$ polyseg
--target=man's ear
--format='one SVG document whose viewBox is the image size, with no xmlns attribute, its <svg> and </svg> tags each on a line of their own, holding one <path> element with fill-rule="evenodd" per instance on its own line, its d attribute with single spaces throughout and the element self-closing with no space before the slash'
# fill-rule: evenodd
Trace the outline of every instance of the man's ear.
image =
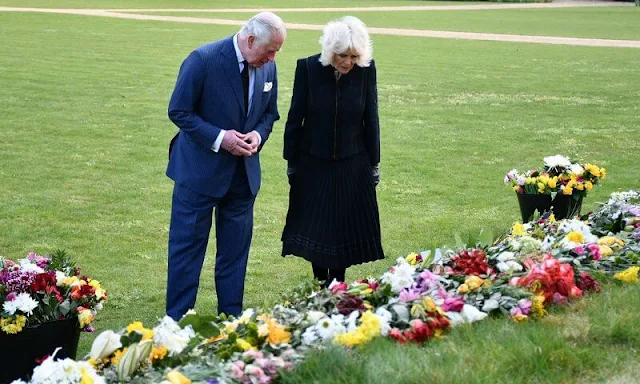
<svg viewBox="0 0 640 384">
<path fill-rule="evenodd" d="M 253 35 L 249 35 L 247 40 L 248 48 L 251 49 L 253 48 L 253 45 L 255 41 L 255 36 Z"/>
</svg>

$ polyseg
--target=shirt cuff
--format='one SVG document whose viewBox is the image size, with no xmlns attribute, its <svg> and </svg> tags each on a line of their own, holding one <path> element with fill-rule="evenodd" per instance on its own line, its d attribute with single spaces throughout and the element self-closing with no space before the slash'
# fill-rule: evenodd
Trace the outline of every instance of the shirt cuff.
<svg viewBox="0 0 640 384">
<path fill-rule="evenodd" d="M 226 132 L 226 130 L 221 129 L 220 132 L 213 145 L 211 148 L 212 151 L 217 152 L 219 151 L 222 141 Z"/>
<path fill-rule="evenodd" d="M 255 132 L 258 138 L 258 145 L 260 145 L 262 141 L 261 135 L 257 132 L 259 131 L 254 130 L 253 132 Z"/>
</svg>

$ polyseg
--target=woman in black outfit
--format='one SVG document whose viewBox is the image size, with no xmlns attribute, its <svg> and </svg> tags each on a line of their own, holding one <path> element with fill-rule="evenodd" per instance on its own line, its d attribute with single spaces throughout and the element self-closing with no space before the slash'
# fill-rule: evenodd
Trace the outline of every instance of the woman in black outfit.
<svg viewBox="0 0 640 384">
<path fill-rule="evenodd" d="M 358 18 L 348 16 L 325 26 L 320 42 L 322 53 L 297 61 L 292 99 L 284 134 L 284 157 L 288 162 L 287 174 L 290 186 L 290 199 L 286 222 L 282 237 L 283 246 L 282 255 L 296 255 L 304 258 L 312 263 L 314 277 L 328 285 L 334 280 L 344 281 L 346 268 L 353 265 L 383 259 L 378 209 L 375 188 L 379 180 L 380 140 L 375 63 L 372 59 L 372 47 L 366 27 Z"/>
</svg>

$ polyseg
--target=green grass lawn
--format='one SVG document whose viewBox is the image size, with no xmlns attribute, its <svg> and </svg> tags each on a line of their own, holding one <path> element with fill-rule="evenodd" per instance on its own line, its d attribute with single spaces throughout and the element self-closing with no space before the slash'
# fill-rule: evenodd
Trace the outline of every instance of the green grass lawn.
<svg viewBox="0 0 640 384">
<path fill-rule="evenodd" d="M 88 8 L 101 9 L 130 8 L 247 8 L 284 7 L 328 7 L 379 6 L 430 5 L 442 5 L 453 4 L 457 5 L 470 4 L 486 4 L 486 1 L 473 2 L 469 1 L 433 1 L 415 0 L 411 1 L 399 0 L 324 0 L 320 2 L 313 0 L 254 0 L 241 2 L 230 0 L 165 0 L 161 2 L 153 0 L 28 0 L 0 0 L 0 6 L 27 7 L 70 8 Z"/>
<path fill-rule="evenodd" d="M 555 36 L 636 40 L 640 40 L 640 7 L 611 7 L 603 8 L 518 9 L 511 9 L 455 11 L 434 10 L 430 11 L 367 12 L 361 11 L 348 13 L 361 19 L 370 27 L 375 27 L 493 33 L 525 35 Z M 324 24 L 329 21 L 343 16 L 345 12 L 302 12 L 296 13 L 284 12 L 279 15 L 287 22 L 294 23 Z M 154 15 L 161 15 L 214 18 L 244 20 L 251 17 L 250 13 L 241 13 L 153 12 Z"/>
<path fill-rule="evenodd" d="M 42 253 L 65 247 L 87 274 L 100 280 L 111 295 L 96 325 L 99 330 L 121 328 L 134 319 L 153 326 L 164 313 L 168 229 L 172 183 L 164 176 L 168 142 L 176 130 L 165 114 L 180 62 L 195 46 L 235 33 L 236 27 L 126 20 L 82 16 L 0 12 L 0 143 L 0 254 L 13 259 L 32 251 Z M 639 188 L 640 140 L 640 56 L 637 49 L 578 47 L 383 36 L 374 36 L 378 73 L 382 138 L 382 181 L 378 189 L 384 247 L 388 260 L 349 269 L 347 279 L 381 274 L 399 256 L 453 241 L 453 233 L 476 234 L 483 228 L 502 231 L 519 217 L 515 195 L 501 182 L 507 170 L 540 166 L 543 156 L 559 153 L 577 156 L 608 168 L 609 176 L 587 196 L 583 213 L 617 189 Z M 406 369 L 408 361 L 425 360 L 416 366 L 431 371 L 446 358 L 461 361 L 434 370 L 444 376 L 446 368 L 460 370 L 468 360 L 484 369 L 477 378 L 494 377 L 493 382 L 546 382 L 527 378 L 547 354 L 536 354 L 533 347 L 517 355 L 519 342 L 531 346 L 545 336 L 552 347 L 559 342 L 558 363 L 553 363 L 542 372 L 558 372 L 570 383 L 575 371 L 595 380 L 617 370 L 621 375 L 638 358 L 628 347 L 638 350 L 637 332 L 611 323 L 618 316 L 623 325 L 637 321 L 637 288 L 607 287 L 604 294 L 551 318 L 571 326 L 571 316 L 586 317 L 606 323 L 596 339 L 554 339 L 561 330 L 549 322 L 519 327 L 502 321 L 489 321 L 464 331 L 454 331 L 446 341 L 420 348 L 387 347 L 400 360 L 389 363 L 389 375 L 363 382 L 393 381 L 393 370 Z M 278 59 L 281 116 L 262 153 L 263 187 L 256 202 L 254 239 L 250 255 L 245 306 L 273 305 L 282 295 L 312 276 L 309 265 L 298 259 L 280 257 L 280 236 L 287 208 L 286 162 L 281 158 L 283 127 L 291 94 L 295 59 L 317 53 L 318 32 L 292 31 Z M 197 311 L 214 313 L 213 260 L 215 245 L 212 241 L 203 271 Z M 511 369 L 512 381 L 501 371 L 520 356 L 527 370 Z M 373 348 L 364 353 L 382 370 L 384 357 Z M 94 335 L 84 334 L 80 354 L 87 352 Z M 578 348 L 577 356 L 565 356 L 568 346 Z M 361 357 L 354 355 L 344 366 L 357 365 Z M 502 350 L 505 357 L 492 365 L 492 357 Z M 46 2 L 57 7 L 71 6 L 71 2 Z M 499 337 L 514 332 L 503 347 Z M 632 340 L 625 344 L 615 344 L 618 336 Z M 483 346 L 486 342 L 497 351 L 487 354 Z M 151 5 L 140 0 L 130 5 Z"/>
</svg>

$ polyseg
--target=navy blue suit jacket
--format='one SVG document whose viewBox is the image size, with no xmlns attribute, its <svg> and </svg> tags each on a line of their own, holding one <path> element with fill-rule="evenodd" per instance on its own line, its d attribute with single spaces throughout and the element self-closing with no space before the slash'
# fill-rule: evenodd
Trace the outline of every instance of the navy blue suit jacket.
<svg viewBox="0 0 640 384">
<path fill-rule="evenodd" d="M 255 77 L 252 103 L 248 116 L 245 111 L 241 76 L 233 43 L 233 36 L 201 46 L 192 52 L 182 63 L 168 110 L 169 117 L 180 130 L 171 151 L 166 174 L 175 182 L 199 193 L 213 197 L 221 197 L 228 191 L 237 163 L 237 157 L 222 149 L 216 153 L 211 149 L 221 129 L 229 130 L 234 129 L 242 133 L 247 133 L 256 130 L 261 136 L 261 147 L 268 140 L 274 121 L 279 119 L 277 107 L 277 79 L 275 62 L 270 62 L 255 70 Z M 261 172 L 258 153 L 244 158 L 250 189 L 256 196 L 260 188 Z"/>
</svg>

